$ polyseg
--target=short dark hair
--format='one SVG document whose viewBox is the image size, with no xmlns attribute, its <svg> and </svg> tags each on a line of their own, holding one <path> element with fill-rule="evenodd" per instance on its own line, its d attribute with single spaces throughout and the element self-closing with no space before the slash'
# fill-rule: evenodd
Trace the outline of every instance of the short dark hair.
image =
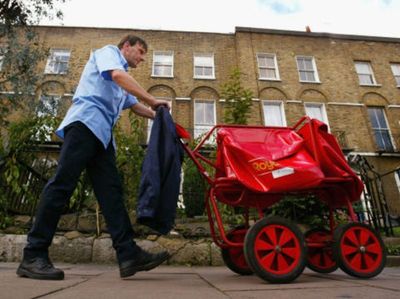
<svg viewBox="0 0 400 299">
<path fill-rule="evenodd" d="M 147 53 L 148 48 L 147 43 L 141 38 L 131 34 L 129 34 L 121 39 L 121 40 L 118 44 L 118 48 L 121 49 L 126 42 L 129 42 L 130 45 L 133 46 L 137 43 L 141 44 Z"/>
</svg>

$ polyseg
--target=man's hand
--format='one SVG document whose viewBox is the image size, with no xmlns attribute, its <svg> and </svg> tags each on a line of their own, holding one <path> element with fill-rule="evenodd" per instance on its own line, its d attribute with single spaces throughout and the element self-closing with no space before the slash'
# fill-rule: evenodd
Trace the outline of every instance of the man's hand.
<svg viewBox="0 0 400 299">
<path fill-rule="evenodd" d="M 151 107 L 154 111 L 155 110 L 159 107 L 162 106 L 164 106 L 169 110 L 171 109 L 171 105 L 170 101 L 165 100 L 155 99 L 154 105 L 153 103 L 151 106 Z"/>
</svg>

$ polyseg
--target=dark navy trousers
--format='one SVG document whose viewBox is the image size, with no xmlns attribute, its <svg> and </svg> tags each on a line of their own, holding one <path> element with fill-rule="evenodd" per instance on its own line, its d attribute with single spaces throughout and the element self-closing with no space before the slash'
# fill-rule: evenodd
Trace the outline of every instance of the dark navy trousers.
<svg viewBox="0 0 400 299">
<path fill-rule="evenodd" d="M 134 232 L 124 203 L 122 185 L 116 165 L 114 148 L 111 141 L 106 149 L 93 133 L 81 122 L 74 122 L 65 128 L 65 136 L 60 155 L 56 172 L 46 185 L 43 191 L 33 226 L 28 234 L 28 243 L 24 250 L 24 257 L 29 259 L 35 257 L 48 257 L 48 250 L 56 230 L 58 222 L 63 211 L 74 191 L 81 173 L 86 168 L 103 215 L 113 242 L 113 246 L 117 254 L 118 261 L 122 262 L 134 258 L 140 249 L 133 240 Z"/>
</svg>

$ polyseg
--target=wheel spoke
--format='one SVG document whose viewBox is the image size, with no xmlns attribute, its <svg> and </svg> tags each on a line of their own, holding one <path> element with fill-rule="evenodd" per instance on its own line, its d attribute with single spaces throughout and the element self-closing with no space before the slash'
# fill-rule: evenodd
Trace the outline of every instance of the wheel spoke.
<svg viewBox="0 0 400 299">
<path fill-rule="evenodd" d="M 277 236 L 277 232 L 275 227 L 271 227 L 273 228 L 268 229 L 264 232 L 268 237 L 271 241 L 273 246 L 278 244 Z"/>
<path fill-rule="evenodd" d="M 314 253 L 310 253 L 308 254 L 308 258 L 311 263 L 315 265 L 320 265 L 321 263 L 321 254 L 320 252 L 316 252 Z"/>
<path fill-rule="evenodd" d="M 245 258 L 244 254 L 241 254 L 237 259 L 237 261 L 238 265 L 243 266 L 241 267 L 246 268 L 248 267 L 247 262 L 245 259 Z"/>
<path fill-rule="evenodd" d="M 270 252 L 270 253 L 265 255 L 265 256 L 260 257 L 261 262 L 264 266 L 265 268 L 270 269 L 274 261 L 276 254 L 274 252 Z"/>
<path fill-rule="evenodd" d="M 326 262 L 326 264 L 330 264 L 334 263 L 333 258 L 331 253 L 324 252 L 324 258 Z"/>
<path fill-rule="evenodd" d="M 363 246 L 367 245 L 369 240 L 371 236 L 371 234 L 368 230 L 364 229 L 360 231 L 360 238 L 359 236 L 360 245 L 364 245 Z"/>
<path fill-rule="evenodd" d="M 377 258 L 376 258 L 377 256 L 376 255 L 374 259 L 374 257 L 369 255 L 370 254 L 364 254 L 363 256 L 365 263 L 366 268 L 369 269 L 374 267 L 376 263 Z"/>
<path fill-rule="evenodd" d="M 287 260 L 282 256 L 284 255 L 278 254 L 277 259 L 278 260 L 277 265 L 277 270 L 281 271 L 287 269 L 290 265 L 292 262 L 289 264 Z"/>
<path fill-rule="evenodd" d="M 329 257 L 324 253 L 321 253 L 320 258 L 319 264 L 322 268 L 323 267 L 327 265 L 327 261 L 329 261 Z"/>
<path fill-rule="evenodd" d="M 366 251 L 369 253 L 378 254 L 378 255 L 382 253 L 382 249 L 379 243 L 376 242 L 376 243 L 371 244 L 366 247 Z"/>
<path fill-rule="evenodd" d="M 354 267 L 352 268 L 361 269 L 361 254 L 354 254 L 356 255 L 346 256 L 347 261 Z"/>
<path fill-rule="evenodd" d="M 359 247 L 359 240 L 354 231 L 355 230 L 350 230 L 344 234 L 343 241 L 345 244 L 354 246 L 355 247 Z"/>
<path fill-rule="evenodd" d="M 282 247 L 283 247 L 288 243 L 293 240 L 293 235 L 289 230 L 285 229 L 282 233 L 281 237 L 279 241 L 279 245 Z"/>
<path fill-rule="evenodd" d="M 353 246 L 349 246 L 345 244 L 342 244 L 342 251 L 344 255 L 349 255 L 353 254 L 358 251 L 358 247 Z"/>
<path fill-rule="evenodd" d="M 272 244 L 267 242 L 266 241 L 259 238 L 256 240 L 254 247 L 255 245 L 256 250 L 272 250 L 276 247 Z"/>
<path fill-rule="evenodd" d="M 296 258 L 297 257 L 299 252 L 299 248 L 282 248 L 282 253 L 292 258 Z"/>
</svg>

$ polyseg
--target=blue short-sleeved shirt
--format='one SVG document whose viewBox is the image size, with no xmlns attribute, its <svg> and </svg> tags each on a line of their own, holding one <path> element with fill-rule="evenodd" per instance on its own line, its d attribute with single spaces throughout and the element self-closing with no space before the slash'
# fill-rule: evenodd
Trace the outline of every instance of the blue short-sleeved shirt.
<svg viewBox="0 0 400 299">
<path fill-rule="evenodd" d="M 137 103 L 137 98 L 128 93 L 118 85 L 112 81 L 110 71 L 113 70 L 120 70 L 127 71 L 129 65 L 117 46 L 108 45 L 93 52 L 84 69 L 72 101 L 73 102 L 66 115 L 56 132 L 60 138 L 64 139 L 64 128 L 71 123 L 76 121 L 80 121 L 86 125 L 103 144 L 106 149 L 112 139 L 112 129 L 119 117 L 122 110 L 128 108 Z"/>
</svg>

